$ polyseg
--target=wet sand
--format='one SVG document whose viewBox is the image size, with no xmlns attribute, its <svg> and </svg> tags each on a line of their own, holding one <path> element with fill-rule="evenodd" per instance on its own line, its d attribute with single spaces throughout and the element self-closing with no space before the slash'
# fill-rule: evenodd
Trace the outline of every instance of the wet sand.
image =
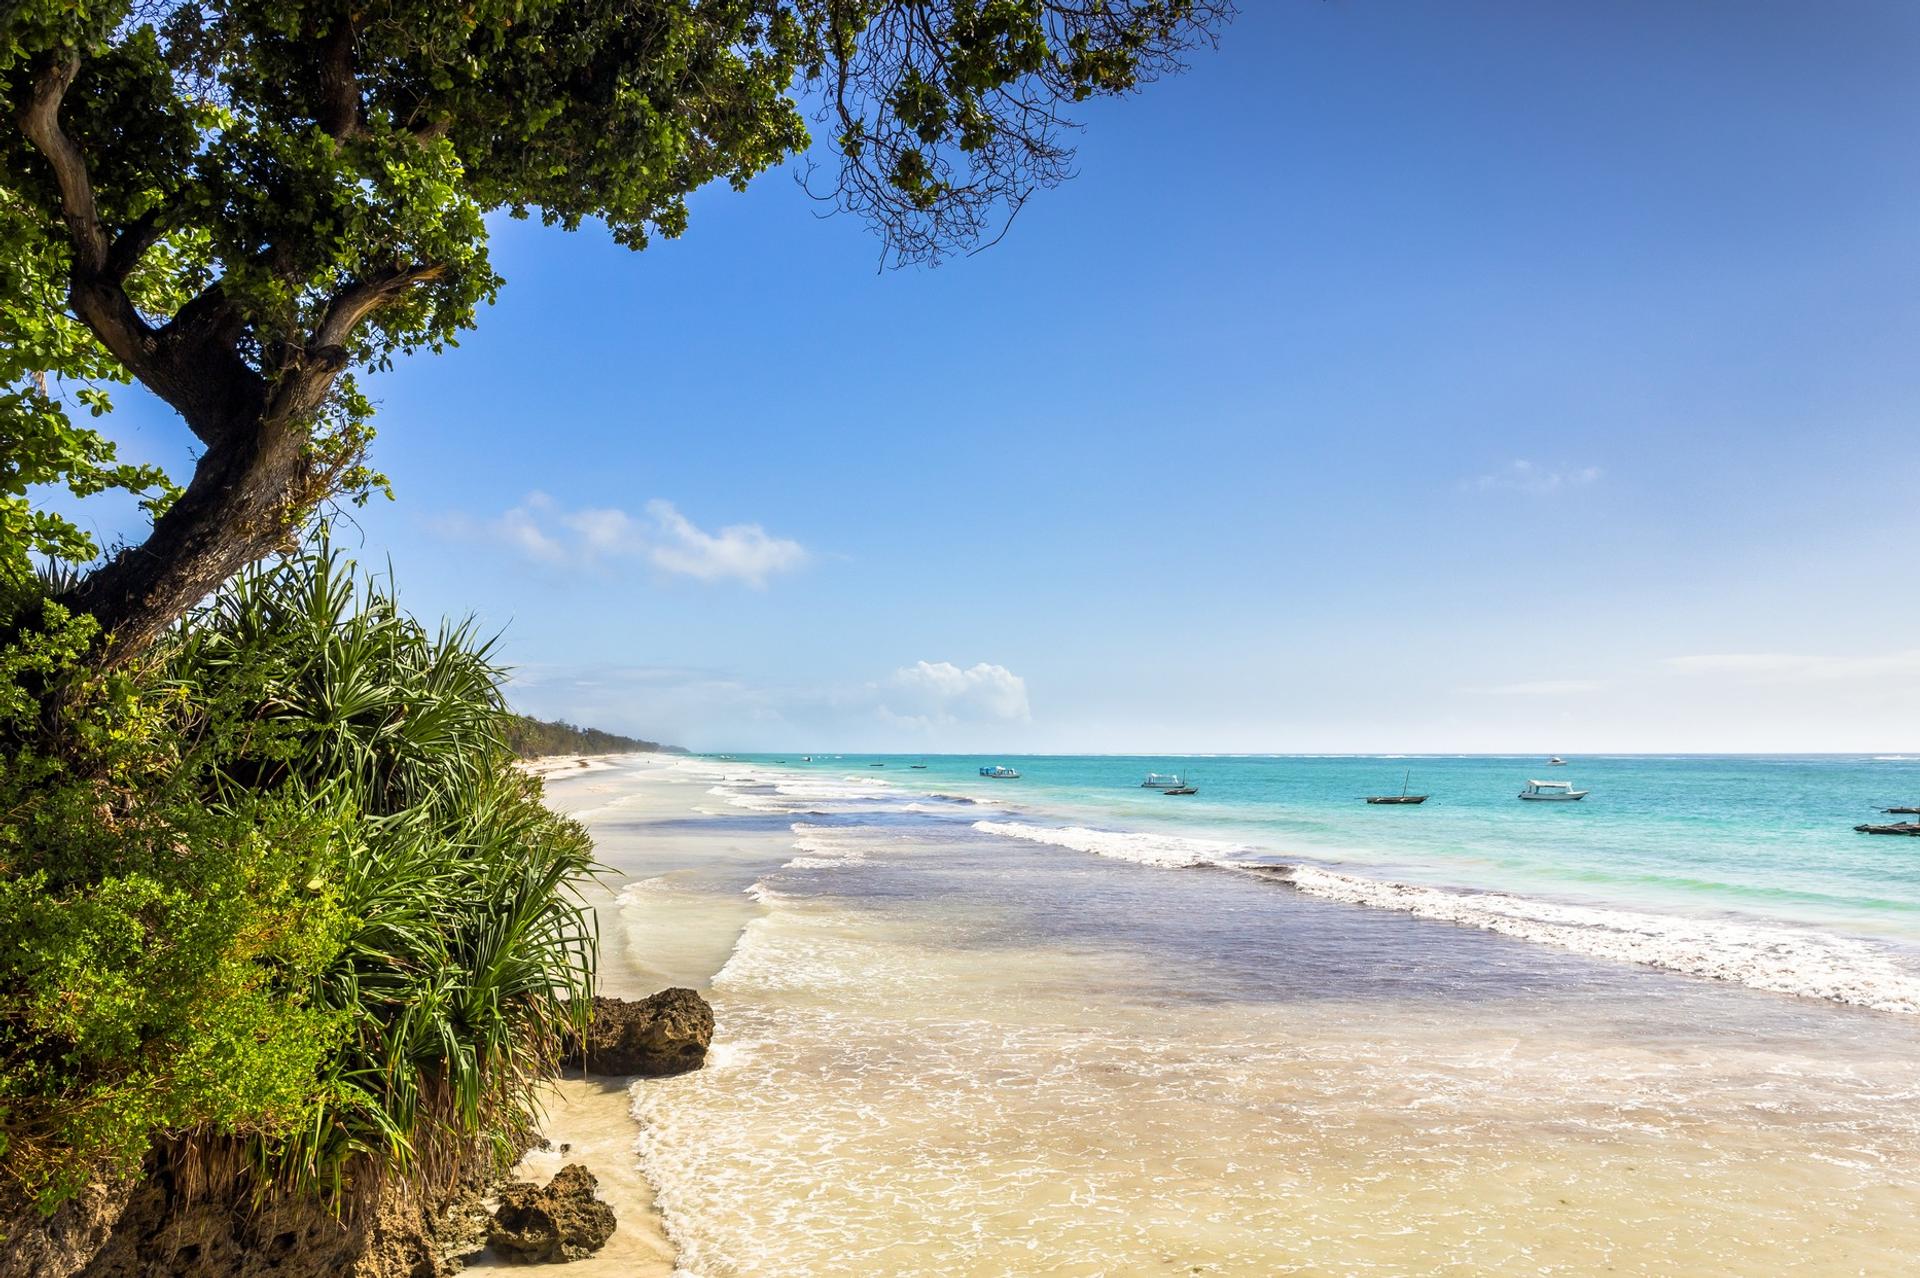
<svg viewBox="0 0 1920 1278">
<path fill-rule="evenodd" d="M 676 983 L 710 993 L 720 1025 L 707 1068 L 675 1079 L 565 1085 L 551 1135 L 583 1152 L 622 1220 L 615 1244 L 577 1272 L 743 1278 L 760 1275 L 1263 1274 L 1435 1273 L 1898 1274 L 1915 1251 L 1920 1200 L 1920 1038 L 1911 1019 L 1706 981 L 1309 894 L 1214 868 L 1161 869 L 995 835 L 973 825 L 987 810 L 845 774 L 773 779 L 749 765 L 643 759 L 555 774 L 549 802 L 588 823 L 609 872 L 595 888 L 605 992 L 635 998 Z M 553 1151 L 527 1169 L 546 1176 L 569 1158 Z"/>
<path fill-rule="evenodd" d="M 675 771 L 671 755 L 591 757 L 563 755 L 525 761 L 522 766 L 545 780 L 549 805 L 589 825 L 604 872 L 584 895 L 597 916 L 600 942 L 598 990 L 608 996 L 637 1000 L 676 984 L 704 992 L 728 959 L 741 931 L 760 909 L 745 892 L 761 875 L 792 857 L 791 834 L 735 831 L 711 815 L 708 781 Z M 673 1272 L 676 1252 L 635 1153 L 640 1125 L 632 1115 L 632 1088 L 658 1085 L 647 1080 L 596 1077 L 557 1079 L 546 1098 L 545 1135 L 551 1148 L 531 1152 L 515 1170 L 516 1178 L 544 1182 L 569 1162 L 583 1163 L 597 1176 L 600 1197 L 613 1207 L 619 1225 L 602 1251 L 565 1267 L 570 1278 L 665 1278 Z M 648 883 L 653 908 L 641 913 L 630 904 L 628 888 Z M 487 1254 L 470 1267 L 521 1269 Z"/>
</svg>

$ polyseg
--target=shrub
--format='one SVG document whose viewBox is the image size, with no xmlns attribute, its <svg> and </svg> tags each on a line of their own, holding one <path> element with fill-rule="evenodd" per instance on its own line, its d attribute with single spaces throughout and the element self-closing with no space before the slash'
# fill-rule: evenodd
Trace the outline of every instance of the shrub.
<svg viewBox="0 0 1920 1278">
<path fill-rule="evenodd" d="M 595 937 L 575 890 L 592 865 L 585 831 L 541 806 L 539 784 L 511 766 L 497 669 L 469 625 L 426 630 L 325 545 L 239 577 L 193 615 L 143 664 L 104 676 L 87 672 L 91 622 L 48 606 L 0 650 L 0 1131 L 8 1170 L 49 1208 L 99 1170 L 130 1167 L 157 1137 L 245 1143 L 258 1184 L 341 1193 L 378 1174 L 411 1172 L 478 1135 L 503 1143 L 532 1119 L 535 1082 L 550 1071 L 574 1002 L 590 992 Z"/>
</svg>

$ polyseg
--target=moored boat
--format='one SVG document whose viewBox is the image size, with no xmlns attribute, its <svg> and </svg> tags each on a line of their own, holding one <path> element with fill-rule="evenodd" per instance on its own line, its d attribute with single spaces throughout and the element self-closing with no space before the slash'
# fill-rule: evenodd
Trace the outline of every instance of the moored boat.
<svg viewBox="0 0 1920 1278">
<path fill-rule="evenodd" d="M 1185 781 L 1180 774 L 1165 774 L 1149 772 L 1141 783 L 1141 788 L 1157 789 L 1165 791 L 1184 787 Z"/>
<path fill-rule="evenodd" d="M 1403 790 L 1400 796 L 1368 796 L 1365 801 L 1371 805 L 1416 805 L 1424 803 L 1429 796 L 1425 794 L 1415 795 L 1408 793 L 1410 782 L 1410 769 L 1403 777 Z"/>
<path fill-rule="evenodd" d="M 1855 832 L 1878 835 L 1895 835 L 1920 836 L 1920 823 L 1912 821 L 1889 824 L 1862 824 L 1854 827 Z"/>
<path fill-rule="evenodd" d="M 1571 783 L 1530 780 L 1518 797 L 1523 800 L 1546 801 L 1567 801 L 1584 799 L 1591 791 L 1575 789 Z"/>
<path fill-rule="evenodd" d="M 997 765 L 983 766 L 979 769 L 979 775 L 992 779 L 1018 779 L 1021 774 L 1015 769 L 1005 765 Z"/>
<path fill-rule="evenodd" d="M 1192 795 L 1197 793 L 1197 787 L 1189 785 L 1181 785 L 1183 786 L 1171 787 L 1163 790 L 1162 793 L 1166 795 Z"/>
</svg>

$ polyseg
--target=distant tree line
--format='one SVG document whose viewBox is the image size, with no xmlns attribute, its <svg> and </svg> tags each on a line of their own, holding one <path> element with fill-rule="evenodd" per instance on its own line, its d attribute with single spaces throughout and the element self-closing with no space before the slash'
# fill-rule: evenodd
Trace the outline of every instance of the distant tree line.
<svg viewBox="0 0 1920 1278">
<path fill-rule="evenodd" d="M 566 754 L 605 754 L 643 752 L 683 752 L 680 748 L 619 735 L 592 728 L 583 728 L 561 721 L 541 721 L 524 715 L 512 715 L 505 729 L 508 747 L 520 757 L 527 758 Z"/>
</svg>

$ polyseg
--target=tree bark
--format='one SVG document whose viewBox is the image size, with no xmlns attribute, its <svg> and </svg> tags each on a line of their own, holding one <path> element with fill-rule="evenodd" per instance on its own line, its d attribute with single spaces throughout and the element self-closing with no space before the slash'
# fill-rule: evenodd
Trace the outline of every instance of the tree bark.
<svg viewBox="0 0 1920 1278">
<path fill-rule="evenodd" d="M 48 164 L 59 190 L 60 212 L 74 249 L 68 299 L 74 313 L 134 377 L 175 409 L 206 448 L 188 487 L 141 545 L 123 549 L 57 600 L 97 617 L 109 639 L 101 658 L 109 666 L 137 656 L 199 601 L 239 570 L 290 545 L 305 517 L 332 491 L 341 469 L 337 459 L 314 458 L 310 450 L 315 419 L 350 358 L 349 345 L 359 324 L 410 289 L 443 276 L 445 264 L 395 262 L 342 285 L 324 307 L 312 332 L 256 341 L 264 350 L 258 369 L 240 354 L 250 321 L 217 280 L 157 328 L 148 323 L 129 298 L 124 281 L 165 230 L 166 212 L 156 208 L 114 233 L 102 221 L 85 154 L 61 126 L 61 103 L 80 70 L 80 55 L 71 53 L 38 67 L 18 126 Z M 320 49 L 330 132 L 348 138 L 361 130 L 351 19 L 343 11 L 332 25 Z"/>
<path fill-rule="evenodd" d="M 144 543 L 126 548 L 83 579 L 58 602 L 96 617 L 110 640 L 101 656 L 108 667 L 122 663 L 148 648 L 167 628 L 234 574 L 265 557 L 287 548 L 312 500 L 312 466 L 306 452 L 307 431 L 288 422 L 267 420 L 235 435 L 203 456 L 186 491 L 158 521 Z"/>
</svg>

